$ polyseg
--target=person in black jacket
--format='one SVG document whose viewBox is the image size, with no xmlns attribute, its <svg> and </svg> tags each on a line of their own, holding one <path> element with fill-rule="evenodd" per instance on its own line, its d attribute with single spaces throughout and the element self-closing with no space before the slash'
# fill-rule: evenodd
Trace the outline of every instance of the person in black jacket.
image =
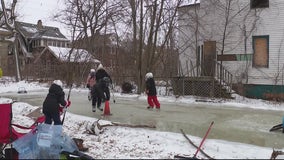
<svg viewBox="0 0 284 160">
<path fill-rule="evenodd" d="M 64 106 L 65 107 L 69 107 L 71 103 L 68 99 L 68 101 L 65 100 L 65 94 L 62 88 L 62 82 L 59 80 L 54 80 L 52 84 L 49 89 L 49 92 L 43 103 L 43 112 L 45 116 L 45 123 L 48 124 L 52 124 L 52 120 L 54 123 L 54 125 L 62 125 L 62 123 L 60 119 L 60 109 L 62 112 Z"/>
<path fill-rule="evenodd" d="M 96 110 L 96 102 L 97 104 L 97 108 L 98 108 L 102 111 L 103 111 L 103 107 L 101 106 L 101 102 L 104 101 L 109 101 L 110 97 L 109 84 L 113 82 L 112 81 L 109 75 L 104 68 L 102 64 L 99 64 L 96 71 L 96 83 L 93 88 L 92 92 L 92 96 L 93 100 L 92 99 L 93 112 L 97 111 Z"/>
<path fill-rule="evenodd" d="M 155 104 L 156 108 L 156 109 L 160 109 L 160 104 L 157 98 L 157 94 L 155 82 L 153 76 L 154 75 L 150 72 L 148 72 L 145 76 L 146 84 L 146 88 L 147 100 L 149 107 L 148 105 L 147 109 L 153 109 Z"/>
</svg>

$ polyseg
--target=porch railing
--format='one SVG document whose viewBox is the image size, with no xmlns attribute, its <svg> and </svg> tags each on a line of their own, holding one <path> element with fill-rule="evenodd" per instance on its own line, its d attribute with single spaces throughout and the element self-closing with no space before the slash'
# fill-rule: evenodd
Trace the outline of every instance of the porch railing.
<svg viewBox="0 0 284 160">
<path fill-rule="evenodd" d="M 215 74 L 214 76 L 216 80 L 218 80 L 221 86 L 225 87 L 225 89 L 226 89 L 228 93 L 232 93 L 232 79 L 233 77 L 232 73 L 231 73 L 226 69 L 225 68 L 220 62 L 215 61 Z"/>
</svg>

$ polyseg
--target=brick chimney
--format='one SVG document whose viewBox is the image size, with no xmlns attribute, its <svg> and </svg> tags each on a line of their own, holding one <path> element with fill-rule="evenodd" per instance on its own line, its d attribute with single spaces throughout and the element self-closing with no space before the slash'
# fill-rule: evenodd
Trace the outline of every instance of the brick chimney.
<svg viewBox="0 0 284 160">
<path fill-rule="evenodd" d="M 37 25 L 37 29 L 39 30 L 43 29 L 42 21 L 40 20 L 38 20 Z"/>
</svg>

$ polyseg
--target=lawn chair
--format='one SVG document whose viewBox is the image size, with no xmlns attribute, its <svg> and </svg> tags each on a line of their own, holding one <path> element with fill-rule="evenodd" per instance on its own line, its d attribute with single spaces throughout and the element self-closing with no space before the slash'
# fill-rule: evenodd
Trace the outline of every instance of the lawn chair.
<svg viewBox="0 0 284 160">
<path fill-rule="evenodd" d="M 24 135 L 30 131 L 36 128 L 39 122 L 40 123 L 44 122 L 44 116 L 38 118 L 34 124 L 33 124 L 29 127 L 22 126 L 17 124 L 12 124 L 12 103 L 10 103 L 0 104 L 0 122 L 1 120 L 0 127 L 0 145 L 1 149 L 0 158 L 8 158 L 7 152 L 10 152 L 11 156 L 12 156 L 13 147 L 12 146 L 12 142 L 16 140 Z M 26 130 L 28 131 L 25 133 L 21 133 L 15 130 L 14 127 L 15 127 Z M 10 148 L 6 147 L 10 144 Z M 14 157 L 10 157 L 9 157 L 10 159 Z M 5 154 L 4 152 L 5 150 Z"/>
</svg>

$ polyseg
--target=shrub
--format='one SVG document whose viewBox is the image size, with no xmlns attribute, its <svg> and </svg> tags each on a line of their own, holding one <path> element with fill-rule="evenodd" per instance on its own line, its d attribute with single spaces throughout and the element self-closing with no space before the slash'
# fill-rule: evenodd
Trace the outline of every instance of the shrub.
<svg viewBox="0 0 284 160">
<path fill-rule="evenodd" d="M 0 70 L 0 79 L 3 75 L 3 72 L 1 67 Z"/>
<path fill-rule="evenodd" d="M 122 85 L 122 93 L 132 93 L 132 91 L 133 87 L 131 83 L 127 82 L 124 82 Z"/>
</svg>

